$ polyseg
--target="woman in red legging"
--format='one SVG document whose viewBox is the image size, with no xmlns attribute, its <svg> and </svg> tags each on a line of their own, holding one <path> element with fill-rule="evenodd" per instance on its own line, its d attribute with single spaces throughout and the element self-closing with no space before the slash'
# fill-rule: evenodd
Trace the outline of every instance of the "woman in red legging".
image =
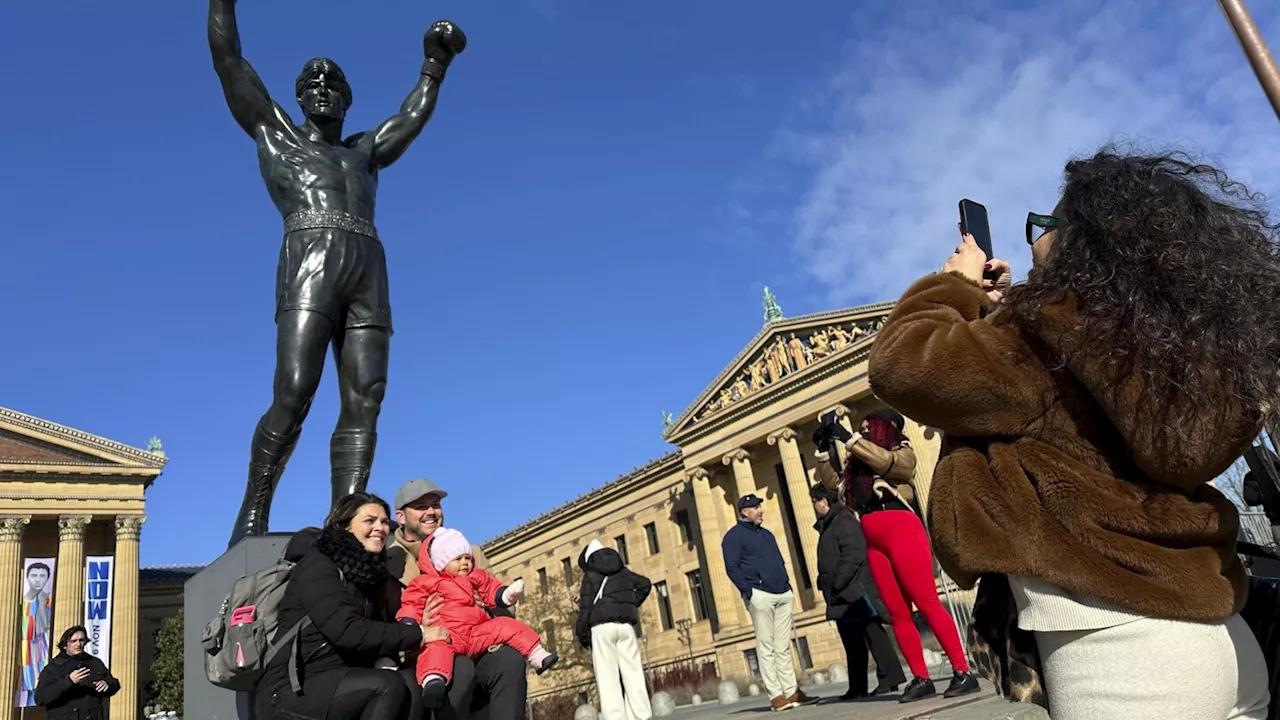
<svg viewBox="0 0 1280 720">
<path fill-rule="evenodd" d="M 915 466 L 915 455 L 903 433 L 904 416 L 888 409 L 870 413 L 846 446 L 850 454 L 843 475 L 842 492 L 845 506 L 858 511 L 868 547 L 868 559 L 873 578 L 889 613 L 897 643 L 914 676 L 901 695 L 900 702 L 908 702 L 937 695 L 924 660 L 922 642 L 909 607 L 913 604 L 918 608 L 950 660 L 955 674 L 943 696 L 954 697 L 978 691 L 979 685 L 969 668 L 956 626 L 938 598 L 933 570 L 933 558 L 925 527 L 910 505 L 914 496 L 909 483 Z M 827 466 L 822 478 L 829 486 L 834 478 L 834 471 Z"/>
</svg>

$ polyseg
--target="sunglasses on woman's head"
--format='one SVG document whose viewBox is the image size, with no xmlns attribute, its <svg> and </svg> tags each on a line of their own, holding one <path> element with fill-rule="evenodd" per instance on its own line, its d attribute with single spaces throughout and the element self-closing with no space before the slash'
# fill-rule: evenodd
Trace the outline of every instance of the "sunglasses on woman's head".
<svg viewBox="0 0 1280 720">
<path fill-rule="evenodd" d="M 1033 245 L 1037 241 L 1046 233 L 1060 227 L 1064 224 L 1062 220 L 1054 216 L 1038 214 L 1033 212 L 1029 212 L 1027 217 L 1026 226 L 1026 238 L 1029 245 Z"/>
</svg>

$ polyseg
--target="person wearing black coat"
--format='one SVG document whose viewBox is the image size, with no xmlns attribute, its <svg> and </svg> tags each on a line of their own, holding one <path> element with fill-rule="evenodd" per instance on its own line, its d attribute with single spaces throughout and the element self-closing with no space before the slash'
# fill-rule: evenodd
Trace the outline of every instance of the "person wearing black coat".
<svg viewBox="0 0 1280 720">
<path fill-rule="evenodd" d="M 583 572 L 579 601 L 579 612 L 576 628 L 579 641 L 583 647 L 591 650 L 600 704 L 601 720 L 648 720 L 652 713 L 637 640 L 636 628 L 640 621 L 639 609 L 650 593 L 652 585 L 649 579 L 627 569 L 617 551 L 604 547 L 598 540 L 592 540 L 580 555 L 578 563 Z"/>
<path fill-rule="evenodd" d="M 101 720 L 104 716 L 103 701 L 120 691 L 120 683 L 109 671 L 101 660 L 84 651 L 89 639 L 84 626 L 74 626 L 65 630 L 56 646 L 61 652 L 49 662 L 39 676 L 35 693 L 35 704 L 46 708 L 46 720 Z"/>
<path fill-rule="evenodd" d="M 827 618 L 835 622 L 846 653 L 850 686 L 841 699 L 847 701 L 894 691 L 906 680 L 901 664 L 882 624 L 888 613 L 879 608 L 879 596 L 867 562 L 866 542 L 858 518 L 839 502 L 837 492 L 821 485 L 811 487 L 810 494 L 818 520 L 815 527 L 819 533 L 817 554 L 818 588 L 823 593 L 827 608 Z M 867 689 L 868 647 L 875 661 L 878 685 L 870 694 Z"/>
<path fill-rule="evenodd" d="M 418 720 L 420 696 L 415 684 L 401 673 L 374 666 L 387 665 L 403 651 L 416 651 L 427 641 L 448 637 L 439 629 L 395 623 L 384 547 L 390 535 L 389 508 L 383 499 L 364 493 L 354 493 L 338 500 L 321 530 L 310 528 L 297 532 L 286 547 L 285 557 L 296 563 L 279 607 L 279 628 L 289 628 L 306 618 L 309 622 L 299 631 L 298 672 L 302 692 L 294 694 L 288 669 L 291 648 L 277 654 L 267 666 L 255 692 L 254 703 L 258 720 Z"/>
</svg>

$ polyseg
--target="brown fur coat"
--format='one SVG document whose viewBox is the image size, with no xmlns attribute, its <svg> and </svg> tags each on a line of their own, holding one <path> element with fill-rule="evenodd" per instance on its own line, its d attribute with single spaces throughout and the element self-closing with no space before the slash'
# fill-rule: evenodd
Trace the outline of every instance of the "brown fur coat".
<svg viewBox="0 0 1280 720">
<path fill-rule="evenodd" d="M 1074 336 L 1074 300 L 1046 309 L 1041 327 L 1033 334 L 1022 330 L 993 308 L 978 285 L 954 273 L 926 276 L 907 290 L 878 335 L 869 360 L 869 383 L 878 397 L 910 418 L 944 432 L 943 448 L 930 489 L 928 523 L 938 561 L 960 587 L 973 588 L 980 576 L 1021 574 L 1152 617 L 1213 622 L 1231 616 L 1245 604 L 1247 577 L 1235 550 L 1240 517 L 1231 502 L 1207 483 L 1229 467 L 1259 432 L 1262 417 L 1226 401 L 1216 408 L 1199 408 L 1181 443 L 1157 423 L 1140 395 L 1140 376 L 1116 379 L 1091 361 L 1085 340 Z M 1004 645 L 992 650 L 1008 668 L 1015 646 L 1026 647 L 1008 613 L 1015 610 L 1003 577 L 978 592 L 986 633 Z"/>
</svg>

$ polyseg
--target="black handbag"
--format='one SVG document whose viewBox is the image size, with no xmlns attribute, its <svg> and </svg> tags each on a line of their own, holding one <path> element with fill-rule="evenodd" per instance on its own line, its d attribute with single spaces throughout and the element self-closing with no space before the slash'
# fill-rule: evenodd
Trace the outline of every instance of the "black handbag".
<svg viewBox="0 0 1280 720">
<path fill-rule="evenodd" d="M 826 616 L 828 620 L 840 622 L 865 621 L 877 620 L 880 614 L 875 605 L 869 598 L 864 587 L 864 589 L 858 600 L 852 603 L 843 605 L 828 605 Z"/>
</svg>

